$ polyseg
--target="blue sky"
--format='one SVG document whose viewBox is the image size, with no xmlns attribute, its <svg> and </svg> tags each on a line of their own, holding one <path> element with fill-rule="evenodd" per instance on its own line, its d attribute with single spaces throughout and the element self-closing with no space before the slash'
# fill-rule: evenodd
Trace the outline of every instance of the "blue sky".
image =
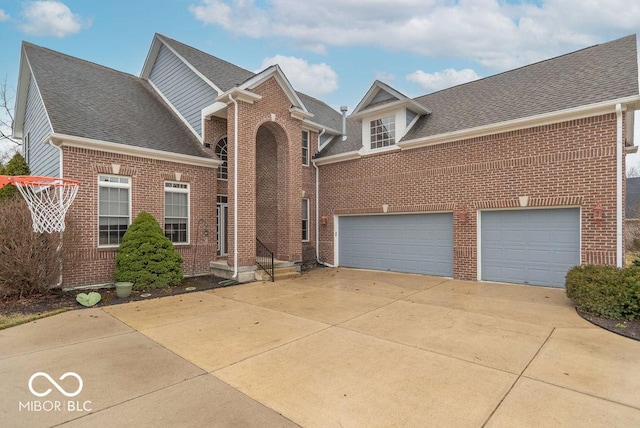
<svg viewBox="0 0 640 428">
<path fill-rule="evenodd" d="M 411 96 L 417 96 L 634 33 L 640 31 L 640 3 L 623 0 L 594 1 L 576 0 L 501 1 L 495 0 L 326 0 L 163 0 L 108 0 L 17 1 L 0 0 L 0 80 L 6 77 L 9 88 L 15 90 L 19 64 L 20 44 L 23 40 L 132 74 L 138 74 L 143 64 L 155 31 L 253 71 L 257 71 L 275 62 L 279 63 L 295 87 L 336 107 L 346 105 L 352 110 L 376 78 Z"/>
</svg>

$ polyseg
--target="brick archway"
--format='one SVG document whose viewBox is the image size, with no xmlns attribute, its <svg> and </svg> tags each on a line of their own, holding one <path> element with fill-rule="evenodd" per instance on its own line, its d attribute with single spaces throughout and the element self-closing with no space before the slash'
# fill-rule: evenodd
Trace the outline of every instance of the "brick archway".
<svg viewBox="0 0 640 428">
<path fill-rule="evenodd" d="M 286 170 L 286 160 L 288 156 L 289 145 L 286 133 L 279 125 L 273 122 L 266 122 L 258 128 L 256 136 L 256 235 L 280 260 L 289 260 L 291 256 L 291 250 L 288 245 L 290 217 L 287 201 L 287 192 L 288 186 Z"/>
</svg>

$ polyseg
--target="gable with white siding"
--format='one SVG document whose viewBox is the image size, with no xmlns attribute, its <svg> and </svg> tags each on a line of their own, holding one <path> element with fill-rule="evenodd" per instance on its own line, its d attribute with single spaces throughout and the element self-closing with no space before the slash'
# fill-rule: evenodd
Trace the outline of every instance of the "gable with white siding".
<svg viewBox="0 0 640 428">
<path fill-rule="evenodd" d="M 43 102 L 33 75 L 31 75 L 28 89 L 27 100 L 23 130 L 23 141 L 28 134 L 28 153 L 25 154 L 29 160 L 31 175 L 60 177 L 59 163 L 60 165 L 59 151 L 55 148 L 48 144 L 48 137 L 53 132 L 48 119 Z"/>
<path fill-rule="evenodd" d="M 148 79 L 152 84 L 188 125 L 196 135 L 202 138 L 202 127 L 201 110 L 214 103 L 218 93 L 168 48 L 162 44 Z"/>
</svg>

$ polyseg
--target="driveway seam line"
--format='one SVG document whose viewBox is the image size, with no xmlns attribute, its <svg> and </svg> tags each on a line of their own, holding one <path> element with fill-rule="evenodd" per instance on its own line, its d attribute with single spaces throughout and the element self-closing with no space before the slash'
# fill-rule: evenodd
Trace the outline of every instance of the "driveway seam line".
<svg viewBox="0 0 640 428">
<path fill-rule="evenodd" d="M 48 351 L 81 344 L 88 343 L 96 341 L 125 335 L 130 334 L 139 333 L 139 331 L 133 328 L 133 331 L 125 332 L 94 338 L 89 339 L 76 342 L 72 342 L 64 344 L 37 350 L 15 354 L 10 356 L 0 357 L 0 361 L 6 360 L 17 357 L 30 355 L 39 353 L 40 352 Z M 123 324 L 128 325 L 124 321 Z"/>
<path fill-rule="evenodd" d="M 352 329 L 345 326 L 335 326 L 335 327 L 343 329 L 347 331 L 352 332 L 384 341 L 398 345 L 405 346 L 410 348 L 419 350 L 425 352 L 449 358 L 466 363 L 481 367 L 487 369 L 494 370 L 511 375 L 518 376 L 518 374 L 507 370 L 486 365 L 471 361 L 458 357 L 440 352 L 432 350 L 422 348 L 418 346 L 397 341 L 377 336 L 357 330 Z"/>
<path fill-rule="evenodd" d="M 209 375 L 206 371 L 203 373 L 201 373 L 189 378 L 178 381 L 169 385 L 164 386 L 155 390 L 151 391 L 132 397 L 120 402 L 116 403 L 94 412 L 94 411 L 60 423 L 52 426 L 53 428 L 66 425 L 65 424 L 85 418 L 91 415 L 98 414 L 102 412 L 110 409 L 138 399 L 155 393 L 172 387 L 191 380 L 195 379 L 199 377 Z"/>
<path fill-rule="evenodd" d="M 521 372 L 517 377 L 511 386 L 498 403 L 485 421 L 482 425 L 483 428 L 485 427 L 510 393 L 521 378 L 524 377 L 524 373 L 530 365 L 540 353 L 553 334 L 556 328 L 554 327 L 549 334 L 546 339 L 541 345 L 534 355 L 525 366 Z"/>
<path fill-rule="evenodd" d="M 638 407 L 603 397 L 595 395 L 591 393 L 582 391 L 576 389 L 561 385 L 556 384 L 548 381 L 535 378 L 530 376 L 522 375 L 521 377 L 537 382 L 543 383 L 549 385 L 567 390 L 573 392 L 584 395 L 611 403 L 621 405 L 628 408 L 635 410 L 640 410 L 640 407 Z"/>
<path fill-rule="evenodd" d="M 326 327 L 321 329 L 299 337 L 285 343 L 283 343 L 272 348 L 263 351 L 234 362 L 223 367 L 209 371 L 207 373 L 213 374 L 219 371 L 235 365 L 253 358 L 267 353 L 309 337 L 335 327 L 334 325 L 329 325 Z M 203 370 L 207 370 L 199 366 Z"/>
</svg>

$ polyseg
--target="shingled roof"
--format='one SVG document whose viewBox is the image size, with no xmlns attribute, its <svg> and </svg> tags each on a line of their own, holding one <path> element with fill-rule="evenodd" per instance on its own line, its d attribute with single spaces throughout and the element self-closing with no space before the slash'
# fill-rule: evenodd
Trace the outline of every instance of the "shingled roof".
<svg viewBox="0 0 640 428">
<path fill-rule="evenodd" d="M 406 141 L 484 126 L 614 100 L 639 94 L 636 41 L 636 35 L 626 37 L 492 76 L 419 97 L 413 99 L 433 113 L 422 116 L 401 141 Z M 362 144 L 360 126 L 349 126 L 348 139 L 343 142 L 332 143 L 321 152 L 321 157 L 358 150 Z"/>
<path fill-rule="evenodd" d="M 25 42 L 23 46 L 55 133 L 94 139 L 108 142 L 200 157 L 210 157 L 201 148 L 201 144 L 182 122 L 156 94 L 149 84 L 140 78 Z"/>
<path fill-rule="evenodd" d="M 184 44 L 161 34 L 157 34 L 158 39 L 159 38 L 173 49 L 204 76 L 220 89 L 224 92 L 247 81 L 257 74 Z M 296 92 L 301 99 L 308 111 L 314 115 L 311 121 L 319 124 L 339 131 L 341 128 L 341 114 L 323 102 L 315 98 L 300 92 Z"/>
<path fill-rule="evenodd" d="M 202 74 L 224 92 L 240 84 L 256 74 L 238 66 L 213 56 L 194 48 L 160 34 L 156 35 L 172 48 Z"/>
</svg>

